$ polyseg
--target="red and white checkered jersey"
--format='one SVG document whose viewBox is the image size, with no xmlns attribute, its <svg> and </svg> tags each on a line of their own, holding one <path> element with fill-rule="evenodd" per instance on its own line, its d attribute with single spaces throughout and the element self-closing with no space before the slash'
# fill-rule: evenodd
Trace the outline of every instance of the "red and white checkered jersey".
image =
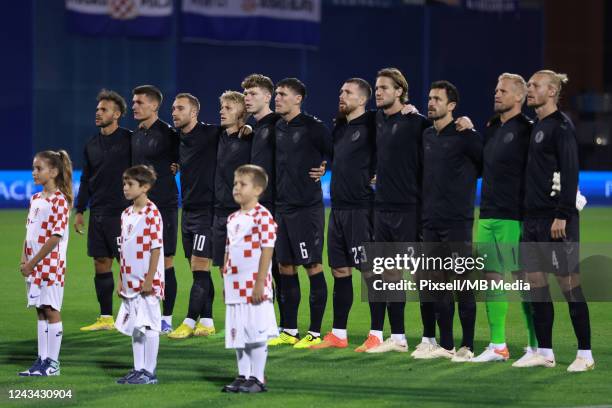
<svg viewBox="0 0 612 408">
<path fill-rule="evenodd" d="M 228 217 L 227 228 L 227 238 L 226 253 L 228 253 L 228 261 L 224 270 L 225 304 L 251 303 L 251 298 L 259 267 L 259 263 L 263 247 L 275 247 L 277 226 L 270 212 L 264 207 L 259 204 L 247 212 L 236 211 Z M 272 284 L 271 267 L 268 268 L 265 284 L 264 296 L 268 299 L 272 299 Z"/>
<path fill-rule="evenodd" d="M 163 226 L 161 214 L 153 202 L 148 201 L 145 207 L 137 213 L 132 205 L 122 212 L 121 221 L 120 267 L 122 282 L 121 294 L 127 298 L 132 298 L 138 295 L 141 289 L 148 271 L 152 249 L 160 248 L 160 254 L 156 270 L 153 279 L 153 286 L 154 294 L 161 299 L 164 295 L 164 264 L 163 241 Z"/>
<path fill-rule="evenodd" d="M 66 269 L 66 253 L 69 235 L 69 204 L 65 197 L 59 190 L 48 197 L 44 197 L 42 193 L 37 193 L 32 196 L 26 225 L 26 238 L 24 248 L 25 256 L 28 261 L 37 254 L 48 239 L 54 235 L 61 236 L 59 244 L 43 259 L 34 267 L 33 273 L 25 279 L 40 287 L 53 285 L 57 282 L 64 286 L 64 277 Z"/>
</svg>

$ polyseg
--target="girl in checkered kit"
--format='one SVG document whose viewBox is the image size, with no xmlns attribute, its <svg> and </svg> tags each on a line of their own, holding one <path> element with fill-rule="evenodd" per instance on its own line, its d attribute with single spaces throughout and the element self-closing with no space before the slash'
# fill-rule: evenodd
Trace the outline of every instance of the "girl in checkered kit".
<svg viewBox="0 0 612 408">
<path fill-rule="evenodd" d="M 73 202 L 72 181 L 72 163 L 66 151 L 40 151 L 34 158 L 32 174 L 35 184 L 43 186 L 43 190 L 31 197 L 26 227 L 26 233 L 20 265 L 20 272 L 26 278 L 27 298 L 27 306 L 36 308 L 38 319 L 38 356 L 34 364 L 28 369 L 19 373 L 20 376 L 43 376 L 60 375 L 59 355 L 63 332 L 60 310 L 62 305 L 64 286 L 64 277 L 66 269 L 66 252 L 69 236 L 68 221 L 70 208 Z"/>
<path fill-rule="evenodd" d="M 233 382 L 225 386 L 221 391 L 228 392 L 258 393 L 266 391 L 264 372 L 267 358 L 267 341 L 278 336 L 278 332 L 272 299 L 271 267 L 273 251 L 276 238 L 276 224 L 269 211 L 257 202 L 267 185 L 267 176 L 263 168 L 253 165 L 241 165 L 234 173 L 233 198 L 242 208 L 230 215 L 227 222 L 227 242 L 223 272 L 225 301 L 226 305 L 225 336 L 226 348 L 236 348 L 238 375 Z"/>
<path fill-rule="evenodd" d="M 118 295 L 123 299 L 115 324 L 119 332 L 132 337 L 132 343 L 134 362 L 134 369 L 116 382 L 120 384 L 157 384 L 156 370 L 161 324 L 160 300 L 164 298 L 163 227 L 161 214 L 153 202 L 148 199 L 147 194 L 156 181 L 156 174 L 152 167 L 141 165 L 128 168 L 123 175 L 123 189 L 126 199 L 133 201 L 133 205 L 124 210 L 121 219 L 120 268 L 120 282 L 117 288 Z"/>
</svg>

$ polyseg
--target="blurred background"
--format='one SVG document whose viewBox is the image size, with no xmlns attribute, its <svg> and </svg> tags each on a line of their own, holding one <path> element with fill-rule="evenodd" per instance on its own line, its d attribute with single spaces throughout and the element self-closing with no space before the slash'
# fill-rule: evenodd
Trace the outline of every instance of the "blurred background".
<svg viewBox="0 0 612 408">
<path fill-rule="evenodd" d="M 240 90 L 240 81 L 251 72 L 263 73 L 276 81 L 291 75 L 302 79 L 309 89 L 304 109 L 330 125 L 336 113 L 338 91 L 344 80 L 357 75 L 373 83 L 378 69 L 392 65 L 402 70 L 409 82 L 411 103 L 424 113 L 429 83 L 440 78 L 450 80 L 459 88 L 461 100 L 456 114 L 470 116 L 480 130 L 492 114 L 493 92 L 499 74 L 512 71 L 527 78 L 538 69 L 547 68 L 568 74 L 570 79 L 562 97 L 561 106 L 575 121 L 580 148 L 581 188 L 595 204 L 612 204 L 612 173 L 603 172 L 612 168 L 612 30 L 605 22 L 612 19 L 612 4 L 603 0 L 446 0 L 442 1 L 404 0 L 26 0 L 7 2 L 0 22 L 3 32 L 0 41 L 6 60 L 0 67 L 0 119 L 5 127 L 4 146 L 0 155 L 0 207 L 20 207 L 26 205 L 32 189 L 28 172 L 34 152 L 46 149 L 66 149 L 80 169 L 84 143 L 98 131 L 94 125 L 96 95 L 102 87 L 116 90 L 131 102 L 131 89 L 140 84 L 154 84 L 162 90 L 165 98 L 159 116 L 171 124 L 170 107 L 176 92 L 191 92 L 202 101 L 200 120 L 211 123 L 218 122 L 218 96 L 226 89 Z M 120 124 L 132 129 L 136 126 L 129 111 Z"/>
</svg>

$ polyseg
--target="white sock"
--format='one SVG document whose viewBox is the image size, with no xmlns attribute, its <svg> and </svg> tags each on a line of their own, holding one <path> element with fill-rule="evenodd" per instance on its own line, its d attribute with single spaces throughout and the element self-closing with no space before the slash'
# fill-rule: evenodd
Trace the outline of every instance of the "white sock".
<svg viewBox="0 0 612 408">
<path fill-rule="evenodd" d="M 539 354 L 548 359 L 553 360 L 554 358 L 553 348 L 538 348 L 537 350 L 538 354 Z"/>
<path fill-rule="evenodd" d="M 383 332 L 378 330 L 370 330 L 369 335 L 372 335 L 376 337 L 382 342 L 383 340 Z"/>
<path fill-rule="evenodd" d="M 320 337 L 320 333 L 318 332 L 308 331 L 308 334 L 309 332 L 312 336 L 316 337 Z"/>
<path fill-rule="evenodd" d="M 200 318 L 200 322 L 203 326 L 208 327 L 214 327 L 214 323 L 212 318 Z"/>
<path fill-rule="evenodd" d="M 298 329 L 290 329 L 284 328 L 283 331 L 293 336 L 297 336 L 298 332 Z"/>
<path fill-rule="evenodd" d="M 435 346 L 437 343 L 435 337 L 430 337 L 432 338 L 426 337 L 422 337 L 422 343 L 428 343 Z"/>
<path fill-rule="evenodd" d="M 347 339 L 347 330 L 345 329 L 340 329 L 332 328 L 332 334 L 333 334 L 340 339 L 343 339 L 341 340 Z"/>
<path fill-rule="evenodd" d="M 145 335 L 139 330 L 135 329 L 132 336 L 132 343 L 134 363 L 134 369 L 138 371 L 145 369 Z"/>
<path fill-rule="evenodd" d="M 407 344 L 405 334 L 391 334 L 391 339 L 398 343 L 403 344 Z"/>
<path fill-rule="evenodd" d="M 172 315 L 168 315 L 170 316 L 162 316 L 162 320 L 168 324 L 168 325 L 172 326 Z"/>
<path fill-rule="evenodd" d="M 158 352 L 159 348 L 159 332 L 153 330 L 147 329 L 145 333 L 145 361 L 144 368 L 150 373 L 155 374 L 156 369 Z"/>
<path fill-rule="evenodd" d="M 195 320 L 194 320 L 190 318 L 185 318 L 187 319 L 184 319 L 183 323 L 187 325 L 192 329 L 194 329 L 196 323 Z"/>
<path fill-rule="evenodd" d="M 251 362 L 251 376 L 256 377 L 262 384 L 264 381 L 264 374 L 265 368 L 268 352 L 266 343 L 257 343 L 253 344 L 248 344 L 245 352 L 249 355 Z"/>
<path fill-rule="evenodd" d="M 41 360 L 45 360 L 48 356 L 48 320 L 38 320 L 37 328 L 38 336 L 38 354 Z"/>
<path fill-rule="evenodd" d="M 537 347 L 535 347 L 527 346 L 526 349 L 527 352 L 536 353 L 537 351 Z"/>
<path fill-rule="evenodd" d="M 47 348 L 48 358 L 51 358 L 52 360 L 59 361 L 59 355 L 63 333 L 63 326 L 61 321 L 56 323 L 49 323 L 48 326 L 47 341 Z"/>
<path fill-rule="evenodd" d="M 244 348 L 237 348 L 236 351 L 237 362 L 238 368 L 238 372 L 240 376 L 243 376 L 247 379 L 251 376 L 251 361 L 250 357 L 246 352 Z"/>
<path fill-rule="evenodd" d="M 506 343 L 502 343 L 498 344 L 490 343 L 491 347 L 497 350 L 502 350 L 506 348 L 507 347 Z"/>
<path fill-rule="evenodd" d="M 577 353 L 577 357 L 579 357 L 585 359 L 589 361 L 594 361 L 591 350 L 578 350 Z"/>
</svg>

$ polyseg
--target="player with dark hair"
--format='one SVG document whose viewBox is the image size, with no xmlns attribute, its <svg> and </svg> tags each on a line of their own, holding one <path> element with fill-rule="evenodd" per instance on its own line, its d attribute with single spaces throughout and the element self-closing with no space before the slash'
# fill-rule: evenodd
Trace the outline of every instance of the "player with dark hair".
<svg viewBox="0 0 612 408">
<path fill-rule="evenodd" d="M 301 112 L 301 106 L 306 95 L 305 85 L 297 78 L 285 78 L 276 84 L 275 110 L 282 117 L 276 124 L 276 215 L 278 226 L 278 237 L 275 249 L 281 276 L 281 297 L 285 299 L 283 325 L 283 330 L 278 338 L 270 340 L 269 345 L 289 344 L 297 348 L 307 348 L 321 342 L 320 333 L 322 321 L 327 299 L 327 288 L 322 266 L 322 256 L 325 218 L 320 180 L 311 177 L 310 172 L 321 167 L 331 152 L 331 139 L 328 130 L 323 123 L 314 117 Z M 300 300 L 300 287 L 297 273 L 300 265 L 306 268 L 310 281 L 310 325 L 308 333 L 300 339 L 298 333 L 297 317 Z"/>
<path fill-rule="evenodd" d="M 158 175 L 157 182 L 149 193 L 150 200 L 154 202 L 160 211 L 163 223 L 163 232 L 165 280 L 165 297 L 163 302 L 162 325 L 162 335 L 172 331 L 172 315 L 176 298 L 177 288 L 173 259 L 176 251 L 178 224 L 178 189 L 171 166 L 178 161 L 180 139 L 178 133 L 168 124 L 159 118 L 159 109 L 163 100 L 162 92 L 154 85 L 142 85 L 133 89 L 133 108 L 134 119 L 140 122 L 132 137 L 132 165 L 144 164 L 152 166 Z"/>
<path fill-rule="evenodd" d="M 89 206 L 90 212 L 87 239 L 88 255 L 94 259 L 95 276 L 94 281 L 97 298 L 100 308 L 100 314 L 95 323 L 81 328 L 81 331 L 114 330 L 113 305 L 114 283 L 112 268 L 113 258 L 119 260 L 119 248 L 118 240 L 121 234 L 121 213 L 129 204 L 123 194 L 121 179 L 123 173 L 131 164 L 131 140 L 132 132 L 119 126 L 119 120 L 126 112 L 127 106 L 123 97 L 114 91 L 104 89 L 98 94 L 95 121 L 100 132 L 88 141 L 84 149 L 83 169 L 80 181 L 80 186 L 75 206 L 76 210 L 74 226 L 77 233 L 83 234 L 84 220 L 83 214 Z"/>
<path fill-rule="evenodd" d="M 446 243 L 440 249 L 444 252 L 437 254 L 444 257 L 457 252 L 457 256 L 471 256 L 472 234 L 476 181 L 481 171 L 482 161 L 482 141 L 479 134 L 473 130 L 458 131 L 455 127 L 453 115 L 459 101 L 458 89 L 448 81 L 437 81 L 431 84 L 428 106 L 428 117 L 435 123 L 423 134 L 424 154 L 424 180 L 428 180 L 423 185 L 423 239 L 427 246 L 437 242 Z M 473 346 L 476 311 L 475 297 L 471 290 L 457 291 L 460 319 L 463 331 L 462 347 L 455 353 L 453 337 L 453 320 L 455 305 L 454 293 L 451 289 L 433 293 L 435 313 L 423 321 L 424 327 L 435 327 L 436 319 L 440 330 L 440 345 L 427 353 L 412 354 L 416 358 L 448 358 L 456 362 L 469 361 L 473 356 Z M 456 279 L 466 279 L 467 271 L 464 275 L 451 276 L 447 271 L 428 271 L 428 279 L 447 282 Z"/>
</svg>

